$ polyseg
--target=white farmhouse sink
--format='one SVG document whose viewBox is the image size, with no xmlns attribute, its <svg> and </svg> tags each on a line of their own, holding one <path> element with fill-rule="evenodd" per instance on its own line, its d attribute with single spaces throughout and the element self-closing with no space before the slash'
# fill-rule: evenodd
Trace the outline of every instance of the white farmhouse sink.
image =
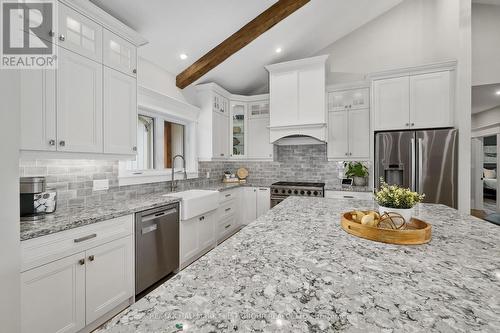
<svg viewBox="0 0 500 333">
<path fill-rule="evenodd" d="M 189 191 L 178 192 L 165 195 L 163 196 L 176 197 L 182 199 L 180 206 L 181 214 L 181 220 L 187 220 L 191 218 L 195 217 L 213 210 L 217 209 L 219 204 L 219 191 L 203 190 L 187 190 Z"/>
</svg>

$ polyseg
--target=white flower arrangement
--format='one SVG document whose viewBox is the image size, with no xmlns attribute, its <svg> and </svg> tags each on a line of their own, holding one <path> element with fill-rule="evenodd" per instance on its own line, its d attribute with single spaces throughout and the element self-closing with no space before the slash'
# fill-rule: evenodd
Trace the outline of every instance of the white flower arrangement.
<svg viewBox="0 0 500 333">
<path fill-rule="evenodd" d="M 389 185 L 383 181 L 381 181 L 381 188 L 375 195 L 375 199 L 377 203 L 381 206 L 389 208 L 400 209 L 411 209 L 417 204 L 423 201 L 425 195 L 414 192 L 407 188 L 403 188 L 396 185 Z"/>
</svg>

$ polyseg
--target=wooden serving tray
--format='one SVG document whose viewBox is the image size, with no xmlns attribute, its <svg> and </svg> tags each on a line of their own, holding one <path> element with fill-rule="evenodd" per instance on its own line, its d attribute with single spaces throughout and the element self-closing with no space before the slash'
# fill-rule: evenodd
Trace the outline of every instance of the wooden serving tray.
<svg viewBox="0 0 500 333">
<path fill-rule="evenodd" d="M 403 245 L 415 245 L 428 243 L 431 239 L 431 225 L 421 220 L 413 218 L 405 230 L 401 230 L 385 229 L 374 227 L 364 225 L 353 220 L 352 215 L 355 212 L 347 212 L 342 215 L 341 222 L 342 228 L 347 232 L 355 236 L 379 242 Z"/>
</svg>

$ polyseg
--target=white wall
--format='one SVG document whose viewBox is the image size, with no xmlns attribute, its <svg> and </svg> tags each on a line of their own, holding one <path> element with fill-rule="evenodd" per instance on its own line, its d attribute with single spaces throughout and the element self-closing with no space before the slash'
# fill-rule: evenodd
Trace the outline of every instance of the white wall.
<svg viewBox="0 0 500 333">
<path fill-rule="evenodd" d="M 19 162 L 18 158 L 19 150 L 19 128 L 20 124 L 19 111 L 19 78 L 18 73 L 12 70 L 0 70 L 0 90 L 2 105 L 0 112 L 0 154 L 2 161 L 0 169 L 0 201 L 2 205 L 0 212 L 0 296 L 0 331 L 16 333 L 20 331 L 20 247 L 19 196 Z"/>
<path fill-rule="evenodd" d="M 472 85 L 478 85 L 500 83 L 500 63 L 499 59 L 500 51 L 500 5 L 485 5 L 475 3 L 472 7 Z"/>
<path fill-rule="evenodd" d="M 359 80 L 366 73 L 413 66 L 453 59 L 457 59 L 459 34 L 458 33 L 459 9 L 459 0 L 406 0 L 394 8 L 319 52 L 317 54 L 329 54 L 330 72 L 327 79 L 330 84 Z"/>
<path fill-rule="evenodd" d="M 138 61 L 138 85 L 146 87 L 181 101 L 196 105 L 197 103 L 194 87 L 190 86 L 182 90 L 176 87 L 176 76 L 159 66 L 139 56 Z"/>
</svg>

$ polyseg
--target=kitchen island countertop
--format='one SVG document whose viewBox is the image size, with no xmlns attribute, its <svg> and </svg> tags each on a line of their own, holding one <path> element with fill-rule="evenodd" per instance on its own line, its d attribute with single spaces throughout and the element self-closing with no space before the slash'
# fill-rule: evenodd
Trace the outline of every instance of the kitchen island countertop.
<svg viewBox="0 0 500 333">
<path fill-rule="evenodd" d="M 339 221 L 341 213 L 349 210 L 374 208 L 372 201 L 290 197 L 263 216 L 121 313 L 95 332 L 145 333 L 168 332 L 329 332 L 339 331 L 352 332 L 500 332 L 500 228 L 442 205 L 418 205 L 416 216 L 433 224 L 433 233 L 431 243 L 417 246 L 402 246 L 378 243 L 352 236 L 341 229 Z"/>
</svg>

